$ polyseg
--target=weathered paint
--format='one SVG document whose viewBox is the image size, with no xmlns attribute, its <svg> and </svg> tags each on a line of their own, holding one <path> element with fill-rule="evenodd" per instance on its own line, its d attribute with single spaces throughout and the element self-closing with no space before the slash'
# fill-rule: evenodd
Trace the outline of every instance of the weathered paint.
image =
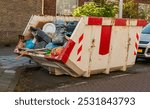
<svg viewBox="0 0 150 109">
<path fill-rule="evenodd" d="M 102 26 L 102 29 L 100 37 L 102 38 L 100 38 L 101 40 L 100 41 L 99 54 L 104 55 L 108 54 L 109 52 L 110 44 L 111 36 L 112 26 Z"/>
<path fill-rule="evenodd" d="M 139 35 L 142 28 L 146 23 L 146 21 L 145 20 L 121 19 L 107 18 L 89 17 L 82 17 L 79 22 L 71 37 L 63 51 L 61 55 L 59 55 L 56 59 L 50 60 L 48 60 L 44 59 L 47 61 L 42 60 L 44 66 L 49 66 L 48 69 L 50 71 L 55 71 L 57 72 L 53 74 L 59 75 L 62 74 L 66 74 L 77 77 L 79 76 L 83 76 L 88 77 L 92 74 L 103 73 L 107 73 L 107 74 L 114 70 L 120 70 L 125 71 L 128 66 L 134 65 L 139 41 Z M 33 16 L 33 17 L 27 27 L 32 26 L 30 25 L 35 25 L 40 21 L 46 21 L 50 18 L 52 22 L 55 18 L 54 17 L 50 17 L 44 16 L 42 17 L 38 16 Z M 28 35 L 28 29 L 26 28 L 25 34 L 27 33 Z M 38 62 L 41 64 L 39 58 Z M 62 72 L 60 71 L 63 70 Z"/>
</svg>

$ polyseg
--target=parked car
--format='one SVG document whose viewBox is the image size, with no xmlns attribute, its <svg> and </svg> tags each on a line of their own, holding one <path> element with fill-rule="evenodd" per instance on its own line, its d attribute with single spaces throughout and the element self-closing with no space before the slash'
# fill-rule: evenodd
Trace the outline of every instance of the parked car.
<svg viewBox="0 0 150 109">
<path fill-rule="evenodd" d="M 150 60 L 150 23 L 146 25 L 143 29 L 141 33 L 139 45 L 137 56 L 137 58 L 144 58 L 148 60 Z"/>
</svg>

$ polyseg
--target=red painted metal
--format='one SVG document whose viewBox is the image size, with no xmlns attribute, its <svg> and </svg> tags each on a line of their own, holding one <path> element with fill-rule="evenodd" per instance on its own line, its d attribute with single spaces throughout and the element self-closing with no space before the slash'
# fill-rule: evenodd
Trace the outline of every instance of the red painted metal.
<svg viewBox="0 0 150 109">
<path fill-rule="evenodd" d="M 77 60 L 77 61 L 81 61 L 81 55 Z"/>
<path fill-rule="evenodd" d="M 139 42 L 139 36 L 137 32 L 136 37 L 136 38 Z"/>
<path fill-rule="evenodd" d="M 144 26 L 148 23 L 147 20 L 139 19 L 141 20 L 137 20 L 137 26 Z"/>
<path fill-rule="evenodd" d="M 137 52 L 134 51 L 134 55 L 137 55 Z"/>
<path fill-rule="evenodd" d="M 62 53 L 59 57 L 60 60 L 64 63 L 66 63 L 75 45 L 75 42 L 73 40 L 69 39 L 66 46 L 63 51 Z"/>
<path fill-rule="evenodd" d="M 82 45 L 78 48 L 77 52 L 77 56 L 82 50 Z"/>
<path fill-rule="evenodd" d="M 84 34 L 82 34 L 79 39 L 78 42 L 79 43 L 83 40 L 84 36 Z"/>
<path fill-rule="evenodd" d="M 126 26 L 126 24 L 127 20 L 125 19 L 115 19 L 115 26 Z"/>
<path fill-rule="evenodd" d="M 136 49 L 138 49 L 138 45 L 135 41 L 135 45 Z"/>
<path fill-rule="evenodd" d="M 109 52 L 110 44 L 111 36 L 112 26 L 102 26 L 102 29 L 100 37 L 101 37 L 100 40 L 99 54 L 104 55 L 108 54 Z"/>
<path fill-rule="evenodd" d="M 88 20 L 88 25 L 102 25 L 102 18 L 94 17 L 89 17 Z"/>
</svg>

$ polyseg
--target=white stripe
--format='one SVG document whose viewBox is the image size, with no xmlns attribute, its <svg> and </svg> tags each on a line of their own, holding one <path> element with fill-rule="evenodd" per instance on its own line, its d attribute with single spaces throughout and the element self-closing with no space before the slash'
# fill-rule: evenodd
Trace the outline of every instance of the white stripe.
<svg viewBox="0 0 150 109">
<path fill-rule="evenodd" d="M 78 83 L 74 84 L 76 85 L 86 84 L 88 82 L 80 82 Z"/>
<path fill-rule="evenodd" d="M 125 76 L 132 75 L 130 74 L 124 74 L 120 75 L 113 76 L 110 78 L 116 78 Z"/>
</svg>

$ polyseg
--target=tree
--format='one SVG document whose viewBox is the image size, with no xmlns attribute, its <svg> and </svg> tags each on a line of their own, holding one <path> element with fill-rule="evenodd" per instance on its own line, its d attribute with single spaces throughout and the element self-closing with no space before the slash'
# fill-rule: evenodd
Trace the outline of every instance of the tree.
<svg viewBox="0 0 150 109">
<path fill-rule="evenodd" d="M 126 18 L 138 18 L 138 4 L 133 1 L 135 0 L 126 0 L 124 4 L 123 5 L 123 17 Z"/>
<path fill-rule="evenodd" d="M 104 6 L 106 4 L 107 0 L 91 0 L 94 2 L 99 5 Z"/>
<path fill-rule="evenodd" d="M 114 17 L 118 11 L 118 8 L 114 3 L 110 2 L 106 1 L 108 0 L 92 0 L 96 2 L 90 2 L 86 4 L 85 4 L 82 6 L 76 8 L 73 12 L 73 16 L 79 16 L 77 17 L 82 16 L 91 16 L 106 17 Z"/>
<path fill-rule="evenodd" d="M 150 7 L 143 4 L 143 6 L 142 6 L 137 3 L 133 1 L 135 0 L 125 0 L 124 4 L 123 5 L 123 17 L 126 18 L 137 18 L 150 20 L 150 10 L 149 12 L 150 8 Z"/>
<path fill-rule="evenodd" d="M 150 13 L 149 9 L 150 11 L 150 6 L 142 4 L 143 5 L 140 5 L 138 9 L 139 11 L 139 15 L 138 13 L 139 18 L 146 19 L 149 21 L 150 21 Z"/>
</svg>

